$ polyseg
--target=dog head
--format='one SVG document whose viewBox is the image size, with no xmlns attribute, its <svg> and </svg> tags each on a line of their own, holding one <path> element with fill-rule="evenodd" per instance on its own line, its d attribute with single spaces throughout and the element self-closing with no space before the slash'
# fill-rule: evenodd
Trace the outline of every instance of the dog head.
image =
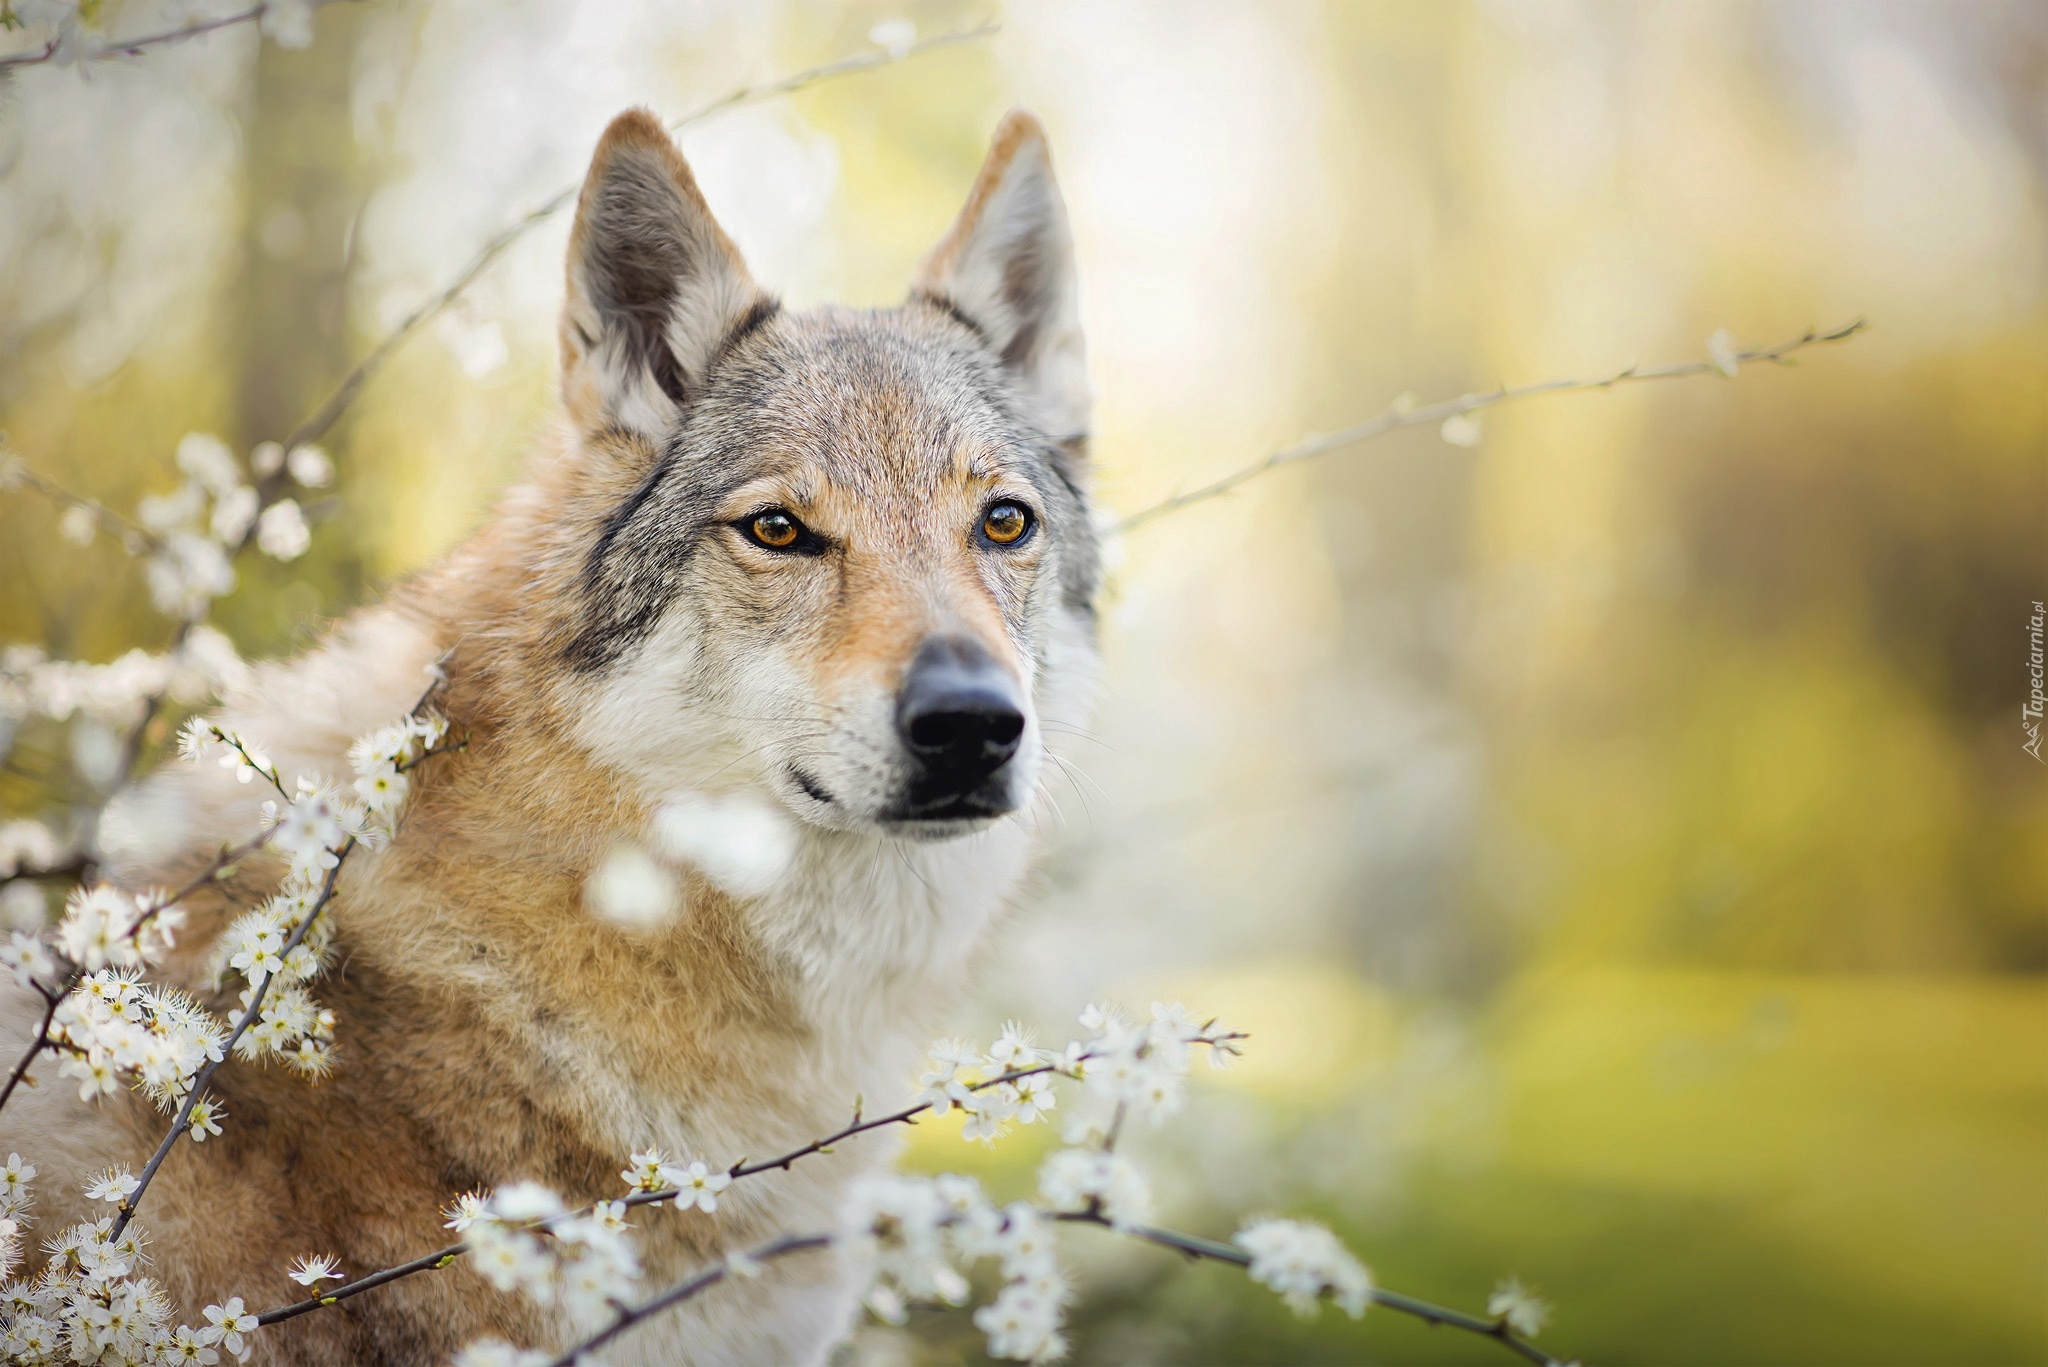
<svg viewBox="0 0 2048 1367">
<path fill-rule="evenodd" d="M 968 833 L 1027 805 L 1040 778 L 1048 716 L 1066 704 L 1090 658 L 1097 554 L 1084 485 L 1088 395 L 1071 240 L 1041 127 L 1022 111 L 1006 118 L 960 217 L 922 265 L 906 303 L 890 310 L 787 312 L 757 285 L 707 207 L 678 148 L 652 115 L 637 110 L 618 117 L 602 138 L 577 204 L 560 336 L 563 390 L 586 529 L 574 547 L 574 599 L 550 639 L 571 683 L 576 733 L 598 756 L 637 774 L 651 789 L 761 785 L 805 822 L 927 839 Z"/>
</svg>

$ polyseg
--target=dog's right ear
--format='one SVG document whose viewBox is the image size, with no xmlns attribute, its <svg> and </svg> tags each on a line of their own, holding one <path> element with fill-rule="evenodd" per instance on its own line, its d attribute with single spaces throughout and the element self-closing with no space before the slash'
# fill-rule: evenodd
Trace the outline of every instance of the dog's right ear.
<svg viewBox="0 0 2048 1367">
<path fill-rule="evenodd" d="M 913 296 L 942 307 L 969 325 L 999 356 L 1030 402 L 1034 417 L 1054 439 L 1065 444 L 1087 436 L 1091 404 L 1072 239 L 1043 128 L 1030 113 L 1017 108 L 1004 117 L 966 204 L 948 234 L 924 260 L 913 283 Z"/>
<path fill-rule="evenodd" d="M 564 404 L 580 431 L 622 426 L 659 443 L 735 328 L 774 306 L 753 282 L 739 253 L 715 221 L 675 141 L 652 113 L 634 108 L 614 119 L 600 140 L 579 197 L 568 250 L 566 297 L 559 330 Z"/>
</svg>

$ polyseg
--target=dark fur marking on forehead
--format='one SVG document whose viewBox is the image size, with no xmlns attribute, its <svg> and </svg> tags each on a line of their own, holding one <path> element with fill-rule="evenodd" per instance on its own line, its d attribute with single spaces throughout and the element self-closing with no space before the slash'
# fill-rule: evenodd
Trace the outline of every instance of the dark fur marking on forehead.
<svg viewBox="0 0 2048 1367">
<path fill-rule="evenodd" d="M 728 478 L 710 481 L 710 486 L 664 492 L 659 510 L 647 510 L 650 501 L 683 459 L 682 431 L 677 431 L 651 473 L 611 516 L 587 558 L 582 579 L 586 600 L 583 628 L 564 650 L 564 659 L 580 672 L 594 671 L 612 662 L 651 631 L 656 618 L 676 592 L 674 580 L 693 553 L 718 506 L 743 479 L 733 474 L 736 452 L 720 460 Z M 756 301 L 725 335 L 706 372 L 706 392 L 721 363 L 780 313 L 780 302 L 764 296 Z M 643 529 L 633 534 L 644 509 L 671 534 L 665 538 Z M 758 407 L 758 397 L 751 395 L 747 407 Z"/>
<path fill-rule="evenodd" d="M 582 579 L 585 602 L 581 632 L 564 648 L 564 660 L 579 672 L 592 672 L 611 663 L 651 632 L 658 616 L 678 591 L 680 573 L 698 547 L 719 506 L 743 479 L 737 472 L 737 452 L 720 452 L 714 459 L 721 476 L 698 482 L 685 477 L 679 442 L 673 440 L 660 462 L 628 499 L 613 513 L 587 558 Z"/>
<path fill-rule="evenodd" d="M 769 297 L 764 297 L 756 300 L 720 341 L 707 368 L 707 382 L 709 371 L 714 370 L 727 355 L 779 314 L 781 307 L 779 300 Z"/>
<path fill-rule="evenodd" d="M 985 347 L 991 346 L 991 340 L 985 328 L 963 309 L 949 296 L 938 291 L 920 290 L 912 294 L 912 299 L 944 314 L 967 330 Z"/>
</svg>

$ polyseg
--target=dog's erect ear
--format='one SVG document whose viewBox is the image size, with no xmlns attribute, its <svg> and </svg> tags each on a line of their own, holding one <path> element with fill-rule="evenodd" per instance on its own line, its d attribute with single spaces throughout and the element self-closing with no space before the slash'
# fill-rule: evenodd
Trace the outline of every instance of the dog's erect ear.
<svg viewBox="0 0 2048 1367">
<path fill-rule="evenodd" d="M 754 283 L 736 249 L 713 218 L 679 149 L 655 115 L 637 108 L 613 119 L 600 140 L 579 197 L 567 258 L 567 288 L 560 328 L 563 397 L 575 423 L 586 432 L 614 423 L 659 440 L 700 384 L 732 330 L 773 305 Z"/>
<path fill-rule="evenodd" d="M 1034 405 L 1033 417 L 1061 442 L 1087 435 L 1090 401 L 1073 248 L 1065 210 L 1054 176 L 1044 131 L 1034 116 L 1020 109 L 1007 114 L 997 131 L 989 154 L 957 222 L 921 265 L 912 292 L 957 313 L 974 326 L 1001 357 Z"/>
</svg>

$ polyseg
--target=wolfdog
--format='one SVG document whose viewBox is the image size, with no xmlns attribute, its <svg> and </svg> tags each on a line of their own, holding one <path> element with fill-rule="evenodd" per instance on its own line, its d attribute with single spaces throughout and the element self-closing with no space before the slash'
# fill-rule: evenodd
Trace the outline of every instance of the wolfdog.
<svg viewBox="0 0 2048 1367">
<path fill-rule="evenodd" d="M 620 1196 L 626 1155 L 650 1144 L 716 1165 L 788 1151 L 843 1124 L 856 1098 L 902 1095 L 922 1043 L 968 975 L 973 949 L 1025 876 L 1049 741 L 1080 721 L 1093 678 L 1097 548 L 1087 492 L 1088 389 L 1072 243 L 1042 128 L 1021 110 L 1004 120 L 964 208 L 894 309 L 786 311 L 753 280 L 660 121 L 637 109 L 612 121 L 597 147 L 575 211 L 559 330 L 561 419 L 518 484 L 465 544 L 294 660 L 259 667 L 219 719 L 263 744 L 282 775 L 344 774 L 351 739 L 409 709 L 437 661 L 446 676 L 439 700 L 467 747 L 422 767 L 397 840 L 344 865 L 333 905 L 339 955 L 315 993 L 338 1017 L 332 1075 L 317 1083 L 234 1058 L 214 1078 L 226 1132 L 174 1148 L 141 1209 L 159 1276 L 188 1321 L 233 1294 L 257 1309 L 303 1297 L 283 1276 L 288 1256 L 328 1252 L 351 1277 L 419 1256 L 449 1239 L 438 1212 L 458 1193 L 534 1179 L 575 1203 Z M 557 1348 L 569 1330 L 456 1262 L 259 1331 L 259 1361 L 308 1364 L 433 1364 L 480 1335 Z M 728 1284 L 618 1342 L 613 1363 L 816 1363 L 850 1330 L 856 1295 L 832 1254 L 813 1252 Z M 592 873 L 677 799 L 752 803 L 785 829 L 788 861 L 767 885 L 681 866 L 682 908 L 664 923 L 628 929 L 591 911 Z M 871 1136 L 729 1188 L 715 1212 L 640 1209 L 634 1220 L 649 1291 L 776 1232 L 831 1229 L 838 1192 L 891 1155 Z M 165 1121 L 129 1092 L 85 1107 L 47 1066 L 0 1116 L 0 1142 L 35 1161 L 44 1231 L 85 1216 L 79 1186 L 94 1169 L 146 1159 Z M 213 767 L 170 765 L 109 814 L 110 865 L 124 884 L 168 883 L 201 866 L 223 836 L 257 829 L 260 791 Z M 235 1000 L 211 980 L 209 942 L 280 870 L 256 863 L 199 903 L 164 974 L 231 1015 Z M 36 1004 L 15 993 L 2 1026 L 24 1039 Z"/>
</svg>

